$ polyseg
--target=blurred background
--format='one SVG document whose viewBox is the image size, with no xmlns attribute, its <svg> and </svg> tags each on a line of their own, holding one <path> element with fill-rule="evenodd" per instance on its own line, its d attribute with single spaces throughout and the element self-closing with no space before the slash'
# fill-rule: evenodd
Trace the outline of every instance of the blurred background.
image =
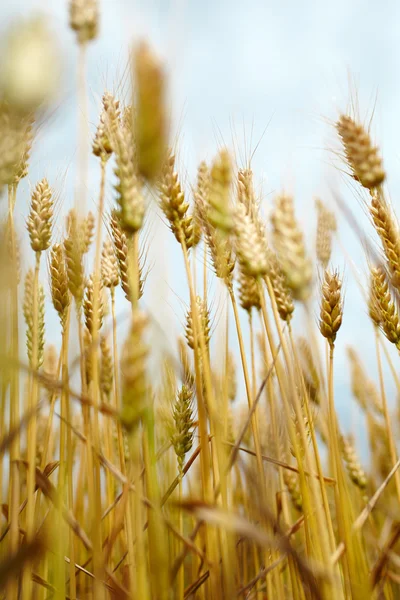
<svg viewBox="0 0 400 600">
<path fill-rule="evenodd" d="M 376 239 L 366 217 L 357 185 L 342 171 L 334 125 L 339 112 L 355 106 L 360 119 L 367 123 L 373 114 L 372 137 L 380 146 L 388 176 L 388 189 L 395 209 L 400 210 L 397 199 L 400 188 L 400 79 L 396 76 L 400 69 L 400 4 L 392 0 L 367 3 L 361 0 L 337 0 L 331 3 L 308 0 L 279 2 L 264 0 L 174 0 L 100 0 L 100 36 L 88 47 L 87 74 L 90 105 L 89 126 L 94 133 L 103 92 L 108 89 L 125 98 L 129 89 L 125 69 L 129 45 L 146 38 L 165 61 L 168 74 L 173 131 L 172 140 L 177 143 L 180 173 L 187 187 L 194 181 L 199 160 L 211 160 L 218 148 L 225 144 L 234 152 L 239 167 L 250 163 L 255 173 L 256 188 L 262 197 L 263 212 L 267 217 L 275 193 L 283 189 L 295 195 L 298 216 L 306 233 L 309 250 L 313 252 L 315 224 L 315 197 L 319 197 L 338 214 L 339 232 L 332 264 L 344 273 L 345 306 L 343 327 L 338 335 L 336 369 L 336 402 L 346 428 L 362 438 L 361 421 L 351 397 L 346 345 L 356 346 L 375 380 L 375 344 L 360 286 L 367 287 L 365 250 L 335 204 L 335 195 L 340 195 L 377 248 Z M 77 158 L 79 105 L 76 90 L 77 45 L 68 24 L 68 0 L 3 0 L 0 7 L 1 28 L 37 12 L 46 14 L 59 44 L 63 66 L 56 104 L 43 120 L 34 146 L 29 177 L 20 185 L 16 210 L 22 230 L 28 206 L 29 187 L 45 175 L 59 195 L 59 231 L 63 225 L 62 217 L 72 205 Z M 183 322 L 187 299 L 179 278 L 184 275 L 177 246 L 155 207 L 150 206 L 147 238 L 151 271 L 144 303 L 159 326 L 158 344 L 167 344 Z M 94 211 L 99 181 L 99 162 L 91 157 L 87 207 Z M 222 316 L 225 298 L 214 282 L 212 304 L 216 329 Z M 60 337 L 55 312 L 54 323 L 47 323 L 48 339 L 54 342 Z M 122 328 L 129 308 L 121 296 L 119 306 Z M 109 207 L 114 200 L 111 175 L 106 196 Z M 392 387 L 387 391 L 392 407 L 396 401 Z M 318 319 L 317 301 L 313 318 Z"/>
</svg>

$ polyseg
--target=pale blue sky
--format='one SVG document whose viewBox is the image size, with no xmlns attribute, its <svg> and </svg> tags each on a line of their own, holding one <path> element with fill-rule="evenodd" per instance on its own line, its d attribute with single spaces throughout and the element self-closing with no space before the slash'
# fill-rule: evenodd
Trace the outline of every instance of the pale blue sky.
<svg viewBox="0 0 400 600">
<path fill-rule="evenodd" d="M 89 48 L 88 63 L 91 126 L 96 123 L 100 98 L 105 88 L 116 89 L 122 75 L 128 43 L 147 37 L 165 59 L 170 75 L 170 88 L 175 128 L 178 135 L 183 177 L 193 180 L 197 163 L 203 158 L 210 159 L 222 142 L 237 149 L 239 164 L 260 141 L 253 163 L 258 189 L 264 191 L 266 215 L 274 192 L 284 187 L 294 193 L 299 217 L 307 233 L 307 241 L 312 249 L 314 218 L 314 197 L 318 195 L 333 206 L 332 188 L 342 193 L 360 221 L 373 233 L 359 205 L 353 185 L 334 168 L 332 149 L 338 146 L 332 123 L 357 93 L 362 118 L 369 116 L 376 102 L 372 131 L 381 147 L 388 174 L 388 186 L 396 209 L 400 182 L 399 140 L 400 136 L 400 51 L 400 4 L 394 0 L 367 2 L 361 0 L 305 1 L 162 0 L 156 1 L 102 0 L 100 36 Z M 65 206 L 70 206 L 77 144 L 75 77 L 77 53 L 73 35 L 68 28 L 67 1 L 4 0 L 0 8 L 1 25 L 18 16 L 27 16 L 31 10 L 42 9 L 50 15 L 64 58 L 65 74 L 56 111 L 42 128 L 33 156 L 29 180 L 32 184 L 44 175 L 59 189 Z M 337 249 L 334 264 L 345 271 L 345 320 L 337 342 L 337 402 L 343 414 L 355 424 L 356 414 L 349 406 L 344 348 L 348 342 L 358 346 L 374 374 L 374 349 L 372 333 L 352 270 L 341 252 Z M 174 331 L 174 320 L 182 320 L 182 306 L 168 290 L 166 272 L 179 294 L 182 287 L 180 261 L 172 238 L 154 215 L 150 226 L 155 264 L 149 282 L 148 304 L 151 309 L 161 299 L 164 305 L 158 316 L 168 332 Z M 340 217 L 340 237 L 362 278 L 366 275 L 363 251 L 345 221 Z M 97 161 L 90 160 L 89 202 L 95 203 L 98 174 Z M 29 187 L 26 181 L 19 192 L 17 211 L 26 214 Z M 57 338 L 57 328 L 50 326 L 50 334 Z"/>
</svg>

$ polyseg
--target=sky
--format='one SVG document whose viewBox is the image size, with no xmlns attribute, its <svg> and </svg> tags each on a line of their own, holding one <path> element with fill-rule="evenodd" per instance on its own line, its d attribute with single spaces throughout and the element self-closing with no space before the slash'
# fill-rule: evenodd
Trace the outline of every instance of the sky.
<svg viewBox="0 0 400 600">
<path fill-rule="evenodd" d="M 372 135 L 381 148 L 388 177 L 388 189 L 395 209 L 399 209 L 397 200 L 400 187 L 400 158 L 398 141 L 400 137 L 400 79 L 394 75 L 400 72 L 400 4 L 394 0 L 367 3 L 361 0 L 312 1 L 226 0 L 146 0 L 100 0 L 101 21 L 99 38 L 89 46 L 87 68 L 90 105 L 89 124 L 92 132 L 97 121 L 101 96 L 105 89 L 117 90 L 122 78 L 129 45 L 146 38 L 164 60 L 168 74 L 174 138 L 178 140 L 180 172 L 186 184 L 194 180 L 197 165 L 201 159 L 211 160 L 220 146 L 226 145 L 234 152 L 241 167 L 253 152 L 252 165 L 265 216 L 271 209 L 274 194 L 283 189 L 294 194 L 298 217 L 304 229 L 309 250 L 313 251 L 315 220 L 314 202 L 316 195 L 336 211 L 334 194 L 340 194 L 374 244 L 376 239 L 361 206 L 359 190 L 344 174 L 335 153 L 339 147 L 333 125 L 341 111 L 346 111 L 352 102 L 358 105 L 360 118 L 366 122 L 374 112 Z M 56 106 L 42 126 L 34 150 L 29 178 L 20 186 L 17 209 L 22 224 L 28 208 L 29 187 L 45 175 L 60 192 L 60 215 L 72 204 L 77 146 L 77 121 L 80 108 L 76 93 L 77 50 L 73 34 L 68 28 L 67 0 L 3 0 L 0 7 L 0 22 L 4 28 L 14 20 L 42 10 L 47 16 L 56 35 L 63 61 L 63 72 Z M 358 347 L 372 375 L 376 378 L 374 338 L 358 283 L 366 285 L 365 251 L 338 210 L 340 230 L 332 263 L 344 274 L 345 306 L 343 326 L 338 336 L 336 368 L 336 401 L 345 426 L 356 431 L 362 426 L 358 412 L 350 401 L 349 378 L 345 349 L 348 343 Z M 148 281 L 147 307 L 157 318 L 166 344 L 182 322 L 187 299 L 184 292 L 182 264 L 174 241 L 154 209 L 149 228 L 151 274 Z M 98 161 L 91 157 L 88 190 L 89 206 L 95 207 L 99 173 Z M 214 306 L 217 314 L 223 301 L 216 289 Z M 50 324 L 49 333 L 56 340 L 58 332 L 56 321 Z M 113 203 L 111 183 L 107 190 L 107 202 Z M 394 403 L 393 385 L 389 384 L 389 400 Z M 120 296 L 120 311 L 123 316 L 127 308 Z"/>
</svg>

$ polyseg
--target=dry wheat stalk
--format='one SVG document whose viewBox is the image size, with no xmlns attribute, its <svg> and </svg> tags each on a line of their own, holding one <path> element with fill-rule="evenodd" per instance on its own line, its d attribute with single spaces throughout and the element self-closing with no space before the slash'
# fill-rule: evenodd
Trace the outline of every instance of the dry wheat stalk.
<svg viewBox="0 0 400 600">
<path fill-rule="evenodd" d="M 84 373 L 86 380 L 86 385 L 88 390 L 93 379 L 93 365 L 92 356 L 93 340 L 91 334 L 88 329 L 84 328 L 83 333 L 83 353 Z M 95 356 L 96 360 L 98 360 L 97 355 Z"/>
</svg>

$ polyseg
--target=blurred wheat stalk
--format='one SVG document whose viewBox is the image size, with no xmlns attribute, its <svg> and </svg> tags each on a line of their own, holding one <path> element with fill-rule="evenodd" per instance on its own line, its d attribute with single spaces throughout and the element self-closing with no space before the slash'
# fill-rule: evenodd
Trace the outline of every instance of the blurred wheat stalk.
<svg viewBox="0 0 400 600">
<path fill-rule="evenodd" d="M 276 195 L 267 221 L 250 165 L 236 165 L 228 148 L 221 148 L 209 165 L 204 160 L 191 187 L 181 180 L 175 148 L 168 148 L 169 131 L 166 78 L 162 64 L 145 42 L 130 53 L 131 105 L 106 90 L 91 148 L 100 168 L 96 214 L 85 211 L 88 145 L 85 56 L 99 29 L 99 9 L 95 0 L 70 0 L 70 22 L 80 50 L 77 68 L 81 119 L 75 206 L 67 215 L 60 235 L 58 192 L 45 177 L 32 187 L 27 223 L 31 256 L 20 256 L 21 234 L 14 218 L 16 203 L 26 202 L 18 186 L 27 173 L 38 120 L 44 117 L 57 87 L 58 58 L 54 39 L 43 19 L 26 20 L 14 26 L 4 40 L 0 74 L 0 192 L 5 215 L 0 234 L 1 300 L 0 488 L 2 513 L 0 536 L 0 595 L 8 600 L 139 598 L 144 599 L 334 599 L 398 598 L 400 589 L 398 416 L 388 404 L 386 388 L 393 383 L 400 394 L 400 381 L 386 343 L 400 349 L 399 296 L 400 288 L 400 238 L 398 224 L 385 190 L 385 170 L 367 129 L 352 115 L 340 115 L 335 126 L 342 143 L 342 159 L 363 196 L 381 247 L 368 255 L 369 282 L 364 285 L 367 310 L 373 326 L 379 382 L 368 375 L 357 348 L 347 350 L 353 395 L 365 416 L 365 437 L 369 443 L 368 462 L 360 463 L 353 437 L 344 433 L 337 417 L 334 389 L 335 343 L 345 317 L 342 276 L 330 259 L 338 225 L 332 209 L 318 199 L 315 253 L 311 254 L 296 215 L 294 199 L 286 191 Z M 160 374 L 151 372 L 153 316 L 146 313 L 147 207 L 155 199 L 181 254 L 189 301 L 181 335 L 165 350 Z M 217 341 L 210 280 L 216 276 L 226 297 L 224 334 Z M 117 294 L 120 287 L 131 310 L 129 327 L 117 328 Z M 58 346 L 46 343 L 47 312 L 54 309 L 60 323 Z M 114 207 L 109 213 L 105 199 L 106 182 L 113 183 Z M 321 308 L 317 327 L 310 318 L 316 296 Z M 383 364 L 388 364 L 393 381 L 384 381 Z M 295 318 L 304 337 L 293 335 Z M 77 334 L 79 355 L 71 355 Z M 79 366 L 79 385 L 72 375 Z M 19 343 L 25 331 L 26 350 Z"/>
</svg>

